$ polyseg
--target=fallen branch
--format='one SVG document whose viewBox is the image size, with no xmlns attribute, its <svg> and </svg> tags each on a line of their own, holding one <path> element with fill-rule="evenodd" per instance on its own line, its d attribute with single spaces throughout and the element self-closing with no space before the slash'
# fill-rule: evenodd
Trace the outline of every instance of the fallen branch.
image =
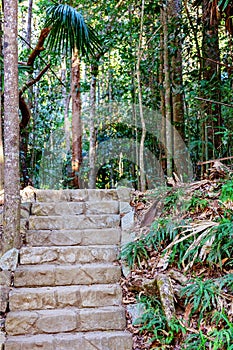
<svg viewBox="0 0 233 350">
<path fill-rule="evenodd" d="M 201 165 L 213 163 L 217 161 L 221 161 L 233 159 L 233 156 L 229 156 L 231 157 L 227 157 L 211 160 L 202 162 L 198 162 L 197 165 Z"/>
</svg>

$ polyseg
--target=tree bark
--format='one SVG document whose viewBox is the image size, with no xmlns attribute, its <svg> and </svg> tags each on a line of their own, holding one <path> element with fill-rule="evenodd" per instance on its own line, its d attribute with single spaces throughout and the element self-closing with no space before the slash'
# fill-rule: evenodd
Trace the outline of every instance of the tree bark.
<svg viewBox="0 0 233 350">
<path fill-rule="evenodd" d="M 171 30 L 174 34 L 174 38 L 172 44 L 176 49 L 174 53 L 171 58 L 171 73 L 172 87 L 171 91 L 172 103 L 172 111 L 173 127 L 175 127 L 178 132 L 173 132 L 173 151 L 174 167 L 177 161 L 182 158 L 184 151 L 184 105 L 183 90 L 182 67 L 182 47 L 180 34 L 181 22 L 181 0 L 169 0 L 168 6 L 169 12 L 169 26 L 171 26 Z M 181 169 L 175 168 L 177 175 L 181 176 L 184 174 L 178 174 Z"/>
<path fill-rule="evenodd" d="M 219 19 L 217 15 L 212 10 L 217 7 L 216 0 L 213 1 L 213 3 L 208 0 L 203 0 L 203 37 L 202 44 L 203 70 L 203 78 L 206 83 L 206 86 L 201 97 L 217 101 L 221 101 L 220 84 L 221 86 L 220 73 L 220 65 L 217 63 L 220 62 L 220 55 L 218 31 Z M 222 123 L 221 112 L 221 106 L 218 104 L 212 104 L 203 102 L 203 106 L 206 120 L 203 120 L 203 140 L 205 140 L 205 150 L 206 158 L 213 158 L 217 157 L 217 152 L 221 145 L 221 140 L 220 135 L 215 135 Z M 208 147 L 209 141 L 213 145 L 212 149 Z M 211 61 L 207 59 L 208 57 Z"/>
<path fill-rule="evenodd" d="M 140 142 L 139 155 L 140 178 L 140 187 L 141 191 L 145 191 L 146 189 L 146 178 L 145 174 L 144 155 L 144 146 L 146 135 L 146 127 L 143 110 L 142 92 L 141 83 L 140 67 L 142 51 L 142 40 L 143 30 L 144 12 L 145 2 L 146 1 L 142 0 L 141 11 L 141 20 L 140 29 L 139 40 L 137 58 L 136 72 L 138 89 L 138 93 L 139 111 L 141 123 L 142 133 Z"/>
<path fill-rule="evenodd" d="M 4 182 L 5 195 L 3 228 L 4 232 L 3 237 L 3 252 L 4 252 L 14 247 L 19 248 L 20 246 L 20 190 L 19 167 L 19 116 L 18 111 L 19 107 L 18 90 L 18 49 L 17 42 L 18 0 L 5 0 L 4 3 L 4 145 L 5 153 Z"/>
<path fill-rule="evenodd" d="M 168 25 L 168 10 L 167 6 L 163 8 L 163 15 L 164 23 L 163 21 L 164 35 L 164 79 L 165 101 L 165 105 L 166 127 L 166 152 L 167 166 L 166 164 L 167 172 L 167 176 L 170 177 L 172 176 L 173 168 L 173 164 L 172 160 L 173 156 L 173 141 L 172 124 L 172 120 L 171 97 L 171 90 L 170 67 L 168 42 L 169 38 Z"/>
<path fill-rule="evenodd" d="M 81 103 L 80 80 L 80 62 L 77 49 L 73 54 L 72 61 L 71 84 L 72 111 L 72 176 L 73 188 L 79 188 L 79 173 L 82 161 L 82 134 L 81 111 Z"/>
<path fill-rule="evenodd" d="M 4 184 L 4 160 L 3 143 L 3 139 L 2 126 L 3 128 L 2 121 L 2 66 L 0 63 L 0 190 L 3 190 Z M 2 51 L 2 19 L 0 19 L 0 58 L 3 58 Z"/>
<path fill-rule="evenodd" d="M 90 98 L 90 111 L 89 128 L 90 134 L 89 155 L 89 180 L 88 187 L 91 189 L 96 187 L 96 174 L 95 170 L 96 152 L 96 130 L 95 126 L 96 106 L 96 80 L 98 73 L 98 60 L 96 63 L 91 65 L 91 77 Z"/>
<path fill-rule="evenodd" d="M 28 47 L 29 49 L 31 45 L 31 40 L 32 24 L 32 12 L 33 4 L 33 0 L 28 0 L 28 11 L 27 28 L 27 34 L 26 39 Z"/>
</svg>

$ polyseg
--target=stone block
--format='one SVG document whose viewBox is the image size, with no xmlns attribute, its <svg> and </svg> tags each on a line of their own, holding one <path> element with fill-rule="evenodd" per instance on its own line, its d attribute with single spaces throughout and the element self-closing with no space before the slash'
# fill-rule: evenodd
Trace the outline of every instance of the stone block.
<svg viewBox="0 0 233 350">
<path fill-rule="evenodd" d="M 87 285 L 97 283 L 97 284 L 110 283 L 114 283 L 120 280 L 121 274 L 120 266 L 107 263 L 93 263 L 95 264 L 90 264 L 66 266 L 59 265 L 27 266 L 27 265 L 18 267 L 16 271 L 15 270 L 14 285 L 17 287 L 25 287 L 46 286 L 73 285 L 77 284 L 82 285 Z"/>
<path fill-rule="evenodd" d="M 62 217 L 56 216 L 45 217 L 43 216 L 31 216 L 29 220 L 29 229 L 32 230 L 73 230 L 88 229 L 115 228 L 120 226 L 120 220 L 119 215 L 111 214 L 107 215 L 92 215 L 88 216 L 80 215 L 81 216 L 67 215 Z"/>
<path fill-rule="evenodd" d="M 22 247 L 20 255 L 20 261 L 22 265 L 29 264 L 47 264 L 51 263 L 62 264 L 79 264 L 99 262 L 112 262 L 117 260 L 118 250 L 115 246 L 76 246 L 74 247 Z"/>
<path fill-rule="evenodd" d="M 124 214 L 128 213 L 132 211 L 132 208 L 130 204 L 128 203 L 130 202 L 120 202 L 119 204 L 119 208 L 121 216 L 123 214 Z"/>
<path fill-rule="evenodd" d="M 65 350 L 132 350 L 132 335 L 128 332 L 118 331 L 110 332 L 112 331 L 105 332 L 101 332 L 97 331 L 95 332 L 91 332 L 67 334 L 57 334 L 53 335 L 45 334 L 36 335 L 28 337 L 24 336 L 8 337 L 5 346 L 5 350 Z"/>
<path fill-rule="evenodd" d="M 10 287 L 4 286 L 0 286 L 0 312 L 6 312 L 6 310 L 8 305 L 9 297 Z"/>
<path fill-rule="evenodd" d="M 121 222 L 121 227 L 123 231 L 128 231 L 133 229 L 134 227 L 134 211 L 132 208 L 131 211 L 127 213 L 123 216 L 122 215 Z"/>
<path fill-rule="evenodd" d="M 125 314 L 125 310 L 121 307 L 114 306 L 102 308 L 94 309 L 83 309 L 79 311 L 78 316 L 78 330 L 82 331 L 99 330 L 122 330 L 126 327 Z"/>
<path fill-rule="evenodd" d="M 55 216 L 74 215 L 79 215 L 84 214 L 84 203 L 74 202 L 62 202 L 52 203 L 46 202 L 48 203 L 34 203 L 32 206 L 32 215 L 41 216 Z"/>
<path fill-rule="evenodd" d="M 34 246 L 63 246 L 86 245 L 106 245 L 119 244 L 120 242 L 121 233 L 120 229 L 116 228 L 113 229 L 109 228 L 102 229 L 96 229 L 70 230 L 31 230 L 26 232 L 26 240 L 29 245 Z"/>
<path fill-rule="evenodd" d="M 119 212 L 119 202 L 117 201 L 110 200 L 108 201 L 89 201 L 85 203 L 85 214 L 87 215 L 91 215 L 110 214 L 118 214 Z"/>
<path fill-rule="evenodd" d="M 117 190 L 118 200 L 121 202 L 127 202 L 129 203 L 131 199 L 132 188 L 131 190 L 131 188 L 123 187 L 119 187 Z"/>
</svg>

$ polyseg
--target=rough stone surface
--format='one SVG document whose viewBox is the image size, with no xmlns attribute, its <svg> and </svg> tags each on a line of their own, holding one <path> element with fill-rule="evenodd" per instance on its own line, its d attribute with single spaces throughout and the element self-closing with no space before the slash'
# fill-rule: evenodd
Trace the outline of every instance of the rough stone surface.
<svg viewBox="0 0 233 350">
<path fill-rule="evenodd" d="M 104 330 L 122 330 L 126 327 L 125 316 L 125 312 L 123 308 L 118 306 L 109 306 L 107 307 L 94 309 L 90 308 L 84 309 L 67 309 L 47 310 L 25 311 L 14 311 L 9 313 L 5 323 L 7 335 L 46 334 L 69 332 Z"/>
<path fill-rule="evenodd" d="M 120 220 L 118 215 L 110 214 L 108 215 L 93 215 L 89 216 L 81 215 L 74 216 L 76 215 L 56 216 L 51 216 L 47 217 L 41 216 L 31 216 L 29 220 L 29 230 L 70 230 L 89 229 L 93 229 L 110 228 L 119 227 Z"/>
<path fill-rule="evenodd" d="M 29 337 L 22 336 L 14 337 L 9 337 L 7 344 L 5 346 L 5 350 L 50 350 L 132 350 L 132 339 L 128 332 L 116 331 L 114 332 L 93 332 L 70 334 L 48 335 L 37 335 Z"/>
<path fill-rule="evenodd" d="M 9 306 L 11 311 L 22 310 L 35 310 L 50 309 L 70 307 L 76 307 L 80 308 L 91 307 L 97 307 L 119 305 L 121 304 L 122 296 L 121 287 L 116 284 L 114 285 L 101 285 L 79 286 L 48 287 L 36 288 L 22 288 L 12 291 L 10 295 L 10 302 Z"/>
<path fill-rule="evenodd" d="M 120 243 L 121 233 L 119 228 L 109 228 L 105 229 L 96 229 L 70 230 L 29 230 L 26 234 L 26 240 L 29 246 L 67 246 L 80 245 L 84 246 L 89 245 L 116 245 Z"/>
<path fill-rule="evenodd" d="M 130 211 L 123 216 L 121 220 L 121 226 L 123 231 L 125 231 L 132 230 L 134 226 L 134 211 L 132 208 L 131 211 Z"/>
<path fill-rule="evenodd" d="M 69 264 L 101 262 L 111 262 L 116 261 L 118 252 L 117 248 L 114 246 L 77 246 L 73 247 L 22 247 L 20 255 L 20 262 L 22 265 L 29 264 L 46 264 L 50 263 L 63 264 Z"/>
<path fill-rule="evenodd" d="M 76 284 L 81 285 L 85 285 L 109 283 L 115 283 L 120 280 L 121 275 L 121 271 L 120 266 L 109 263 L 95 263 L 91 264 L 81 264 L 72 266 L 68 265 L 61 266 L 59 265 L 49 265 L 21 266 L 15 271 L 15 275 L 14 282 L 15 287 L 24 287 L 47 286 L 55 286 L 74 285 Z"/>
<path fill-rule="evenodd" d="M 18 263 L 18 260 L 19 250 L 15 249 L 17 248 L 12 248 L 3 255 L 0 259 L 0 268 L 3 270 L 15 271 L 16 267 Z"/>
</svg>

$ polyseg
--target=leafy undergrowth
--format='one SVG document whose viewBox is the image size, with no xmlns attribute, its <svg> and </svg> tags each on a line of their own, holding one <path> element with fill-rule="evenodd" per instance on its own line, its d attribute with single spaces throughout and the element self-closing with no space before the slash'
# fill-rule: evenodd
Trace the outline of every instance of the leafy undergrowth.
<svg viewBox="0 0 233 350">
<path fill-rule="evenodd" d="M 192 349 L 229 350 L 233 349 L 233 180 L 229 176 L 227 180 L 205 180 L 187 185 L 181 185 L 171 188 L 154 190 L 149 193 L 135 193 L 133 201 L 137 215 L 138 223 L 135 229 L 136 237 L 134 241 L 123 246 L 121 253 L 121 261 L 130 268 L 130 272 L 122 280 L 122 284 L 125 306 L 129 310 L 131 305 L 136 305 L 140 312 L 132 318 L 132 313 L 128 312 L 128 329 L 133 333 L 134 341 L 134 350 L 153 349 Z M 152 224 L 146 227 L 142 225 L 146 216 L 150 218 L 150 210 L 153 216 Z M 159 286 L 164 279 L 168 286 L 164 289 Z M 139 214 L 144 211 L 144 215 Z"/>
</svg>

